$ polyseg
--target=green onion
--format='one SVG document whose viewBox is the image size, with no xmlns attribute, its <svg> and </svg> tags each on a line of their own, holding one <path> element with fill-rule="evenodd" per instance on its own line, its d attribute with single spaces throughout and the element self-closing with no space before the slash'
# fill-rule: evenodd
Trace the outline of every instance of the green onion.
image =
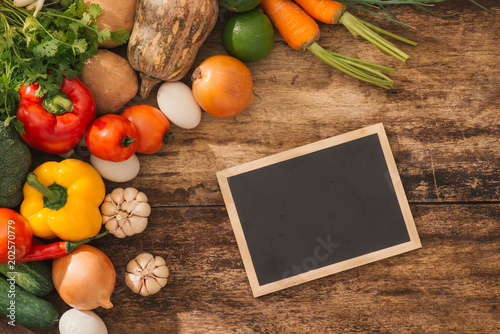
<svg viewBox="0 0 500 334">
<path fill-rule="evenodd" d="M 369 62 L 339 54 L 322 48 L 318 43 L 314 42 L 307 49 L 324 62 L 333 67 L 349 75 L 358 79 L 381 87 L 387 89 L 391 89 L 393 82 L 393 80 L 379 71 L 380 70 L 390 72 L 395 72 L 396 69 L 379 65 Z"/>
</svg>

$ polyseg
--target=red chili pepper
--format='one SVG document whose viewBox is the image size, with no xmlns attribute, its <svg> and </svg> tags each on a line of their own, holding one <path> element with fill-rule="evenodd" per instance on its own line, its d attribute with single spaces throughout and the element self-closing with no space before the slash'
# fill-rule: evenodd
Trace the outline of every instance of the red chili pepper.
<svg viewBox="0 0 500 334">
<path fill-rule="evenodd" d="M 89 242 L 93 240 L 101 237 L 109 233 L 107 230 L 106 231 L 93 237 L 81 240 L 77 242 L 61 241 L 49 244 L 43 244 L 39 242 L 34 242 L 29 252 L 24 256 L 20 259 L 16 260 L 16 263 L 19 263 L 31 261 L 37 261 L 57 258 L 66 255 L 70 253 L 77 247 L 81 245 Z M 34 238 L 33 237 L 33 241 L 38 239 Z"/>
<path fill-rule="evenodd" d="M 88 88 L 77 78 L 71 80 L 64 78 L 60 91 L 50 92 L 43 97 L 35 96 L 39 86 L 35 83 L 28 85 L 23 84 L 20 90 L 20 98 L 17 119 L 23 123 L 24 131 L 22 137 L 32 148 L 49 153 L 59 154 L 66 153 L 76 146 L 84 135 L 88 127 L 95 117 L 96 113 L 96 106 L 92 95 Z"/>
<path fill-rule="evenodd" d="M 34 237 L 32 239 L 32 243 L 31 247 L 43 245 L 46 245 L 38 239 Z"/>
</svg>

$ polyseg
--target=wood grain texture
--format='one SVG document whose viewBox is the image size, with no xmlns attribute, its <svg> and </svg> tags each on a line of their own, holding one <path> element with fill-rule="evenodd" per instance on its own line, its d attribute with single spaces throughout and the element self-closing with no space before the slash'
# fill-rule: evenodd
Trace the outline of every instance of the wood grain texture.
<svg viewBox="0 0 500 334">
<path fill-rule="evenodd" d="M 500 166 L 498 157 L 500 128 L 498 118 L 498 107 L 500 103 L 500 83 L 498 17 L 486 13 L 466 1 L 440 4 L 440 13 L 460 12 L 457 16 L 446 18 L 435 17 L 409 7 L 393 9 L 400 19 L 416 27 L 412 38 L 420 44 L 416 47 L 400 46 L 412 56 L 405 64 L 383 54 L 364 41 L 353 38 L 345 27 L 321 25 L 322 33 L 321 44 L 326 48 L 371 61 L 397 67 L 394 89 L 387 91 L 358 81 L 326 65 L 310 53 L 291 50 L 278 35 L 274 50 L 264 61 L 248 64 L 254 78 L 255 102 L 241 114 L 229 119 L 216 119 L 208 114 L 203 114 L 201 125 L 192 131 L 173 127 L 176 140 L 154 157 L 140 157 L 144 163 L 141 177 L 134 180 L 138 185 L 162 175 L 168 180 L 159 188 L 145 189 L 154 194 L 157 205 L 222 205 L 214 175 L 216 171 L 282 151 L 380 122 L 384 124 L 410 200 L 419 202 L 496 201 L 500 196 L 500 183 L 496 172 Z M 221 21 L 204 45 L 194 66 L 207 56 L 224 53 L 219 41 Z M 371 20 L 383 27 L 404 34 L 397 25 L 376 19 Z M 146 102 L 156 104 L 152 97 Z M 370 19 L 360 12 L 359 17 Z M 188 74 L 184 81 L 190 83 Z"/>
<path fill-rule="evenodd" d="M 137 178 L 125 184 L 106 182 L 108 192 L 119 186 L 135 186 L 149 196 L 152 207 L 151 221 L 144 233 L 125 239 L 110 236 L 92 243 L 109 255 L 117 270 L 117 285 L 112 297 L 114 309 L 96 309 L 112 333 L 497 333 L 500 329 L 500 172 L 500 65 L 500 18 L 484 11 L 467 0 L 456 0 L 436 5 L 433 9 L 441 13 L 459 13 L 447 18 L 433 16 L 409 6 L 394 6 L 390 8 L 401 20 L 415 27 L 411 38 L 419 43 L 417 47 L 398 45 L 412 57 L 404 64 L 372 48 L 367 42 L 353 38 L 344 27 L 321 25 L 320 45 L 337 52 L 398 68 L 393 89 L 388 91 L 357 81 L 324 64 L 310 53 L 291 50 L 277 34 L 273 52 L 261 62 L 248 64 L 254 79 L 255 102 L 235 118 L 219 119 L 205 113 L 198 128 L 187 130 L 172 126 L 176 140 L 153 156 L 140 155 L 141 171 Z M 340 273 L 259 298 L 253 298 L 216 179 L 217 171 L 380 122 L 384 124 L 422 243 L 422 249 Z M 133 293 L 125 286 L 123 278 L 126 264 L 141 252 L 163 256 L 172 271 L 169 283 L 158 294 L 145 298 Z M 222 23 L 221 19 L 196 56 L 195 66 L 208 56 L 224 53 L 220 40 Z M 399 26 L 351 9 L 352 14 L 399 34 L 405 34 Z M 46 332 L 31 331 L 18 327 L 13 331 L 2 318 L 0 324 L 1 333 L 58 333 L 57 329 Z M 68 307 L 55 292 L 47 297 L 63 313 Z M 34 153 L 34 165 L 59 157 Z M 129 104 L 144 103 L 156 105 L 154 91 L 149 99 L 136 98 Z M 498 0 L 483 0 L 481 4 L 500 12 Z M 88 161 L 88 152 L 79 149 L 74 156 Z M 189 75 L 182 80 L 190 85 Z"/>
<path fill-rule="evenodd" d="M 411 206 L 424 248 L 403 255 L 380 261 L 258 298 L 252 295 L 225 208 L 154 208 L 147 232 L 122 240 L 107 238 L 94 242 L 95 246 L 106 251 L 117 269 L 117 285 L 111 299 L 115 307 L 108 310 L 98 308 L 95 312 L 102 317 L 111 333 L 351 333 L 498 333 L 498 278 L 500 274 L 500 228 L 498 224 L 500 204 L 466 205 L 418 205 Z M 143 251 L 164 257 L 171 270 L 169 282 L 159 293 L 146 298 L 132 292 L 124 283 L 124 275 L 127 262 Z M 47 298 L 63 311 L 68 308 L 57 295 L 52 294 Z M 0 330 L 5 329 L 6 323 L 1 321 Z"/>
</svg>

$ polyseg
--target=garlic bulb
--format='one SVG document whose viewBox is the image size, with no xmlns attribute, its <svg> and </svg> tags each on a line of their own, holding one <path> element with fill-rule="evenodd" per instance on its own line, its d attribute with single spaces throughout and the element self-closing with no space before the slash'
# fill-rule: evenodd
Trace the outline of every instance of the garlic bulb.
<svg viewBox="0 0 500 334">
<path fill-rule="evenodd" d="M 128 263 L 127 268 L 127 272 L 125 275 L 125 281 L 127 285 L 133 292 L 141 294 L 142 296 L 146 296 L 157 293 L 159 290 L 167 284 L 167 279 L 169 274 L 169 270 L 164 259 L 162 257 L 156 256 L 156 257 L 149 253 L 142 253 L 133 260 Z"/>
<path fill-rule="evenodd" d="M 101 207 L 102 220 L 105 227 L 109 232 L 119 238 L 122 238 L 143 232 L 148 224 L 148 218 L 151 212 L 151 208 L 148 202 L 147 196 L 143 193 L 132 187 L 126 188 L 116 188 L 109 194 L 107 194 Z"/>
</svg>

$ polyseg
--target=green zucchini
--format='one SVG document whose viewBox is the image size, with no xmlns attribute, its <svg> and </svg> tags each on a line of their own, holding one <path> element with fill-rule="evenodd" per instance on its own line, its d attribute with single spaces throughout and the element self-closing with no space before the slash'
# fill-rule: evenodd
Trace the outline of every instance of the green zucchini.
<svg viewBox="0 0 500 334">
<path fill-rule="evenodd" d="M 14 271 L 16 284 L 25 290 L 37 296 L 44 296 L 53 291 L 54 287 L 52 280 L 51 268 L 43 261 L 30 261 L 32 262 L 16 263 L 14 269 L 9 269 L 10 264 L 0 264 L 0 273 L 7 276 Z"/>
<path fill-rule="evenodd" d="M 21 325 L 29 329 L 42 330 L 47 330 L 52 328 L 57 325 L 59 317 L 57 309 L 50 303 L 26 291 L 14 283 L 15 279 L 0 277 L 0 313 L 6 315 L 8 324 L 14 326 Z"/>
</svg>

